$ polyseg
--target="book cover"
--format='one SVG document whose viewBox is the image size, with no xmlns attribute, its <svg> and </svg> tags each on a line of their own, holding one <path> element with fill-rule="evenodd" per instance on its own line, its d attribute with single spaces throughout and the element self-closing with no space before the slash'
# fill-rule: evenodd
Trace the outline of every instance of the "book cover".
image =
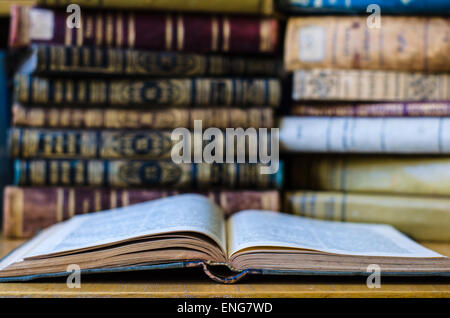
<svg viewBox="0 0 450 318">
<path fill-rule="evenodd" d="M 423 241 L 431 241 L 450 242 L 450 200 L 446 197 L 418 196 L 366 193 L 338 192 L 328 191 L 289 191 L 284 194 L 284 211 L 305 217 L 344 222 L 353 222 L 387 224 L 392 226 L 416 240 Z"/>
<path fill-rule="evenodd" d="M 11 163 L 8 154 L 7 132 L 10 122 L 10 100 L 8 82 L 8 55 L 6 51 L 0 49 L 0 189 L 2 190 L 4 186 L 12 181 L 11 167 Z M 0 204 L 2 204 L 2 198 L 0 198 Z"/>
<path fill-rule="evenodd" d="M 325 17 L 311 17 L 291 18 L 288 23 L 286 34 L 284 56 L 285 68 L 289 71 L 316 68 L 345 69 L 362 69 L 385 70 L 440 72 L 450 71 L 450 43 L 447 38 L 450 31 L 450 18 L 430 17 L 397 17 L 383 16 L 381 28 L 368 28 L 367 23 L 367 17 L 356 17 L 329 16 Z"/>
<path fill-rule="evenodd" d="M 397 72 L 393 71 L 361 70 L 343 70 L 321 69 L 294 71 L 293 82 L 292 99 L 296 101 L 333 101 L 384 102 L 439 101 L 445 101 L 450 100 L 450 73 Z"/>
<path fill-rule="evenodd" d="M 12 108 L 12 122 L 13 126 L 29 127 L 67 128 L 110 129 L 171 129 L 182 127 L 190 129 L 194 128 L 194 120 L 202 120 L 202 128 L 213 127 L 224 129 L 229 127 L 256 128 L 274 128 L 273 115 L 273 109 L 269 107 L 261 108 L 214 107 L 194 108 L 174 108 L 142 109 L 116 108 L 87 108 L 36 106 L 25 106 L 15 103 Z"/>
<path fill-rule="evenodd" d="M 254 106 L 260 107 L 267 106 L 278 107 L 281 97 L 281 88 L 280 81 L 275 78 L 204 78 L 182 79 L 147 79 L 143 80 L 125 79 L 76 79 L 46 78 L 20 74 L 15 77 L 15 97 L 18 102 L 26 104 L 80 105 L 93 106 L 105 105 L 118 106 Z"/>
<path fill-rule="evenodd" d="M 120 76 L 129 75 L 153 77 L 182 77 L 205 76 L 279 76 L 281 66 L 277 59 L 270 57 L 248 57 L 229 55 L 212 55 L 176 52 L 153 51 L 119 48 L 83 47 L 54 45 L 33 45 L 30 49 L 27 57 L 19 69 L 20 73 L 49 75 L 54 76 L 71 76 L 75 75 L 82 76 Z"/>
<path fill-rule="evenodd" d="M 450 154 L 450 118 L 446 117 L 432 118 L 367 118 L 343 117 L 312 117 L 286 116 L 280 118 L 279 123 L 280 131 L 279 135 L 280 149 L 286 152 L 363 153 L 419 154 Z"/>
<path fill-rule="evenodd" d="M 16 159 L 14 163 L 14 184 L 22 186 L 28 185 L 41 186 L 98 186 L 123 188 L 134 187 L 166 187 L 176 189 L 208 189 L 212 188 L 229 189 L 266 189 L 281 188 L 283 181 L 283 166 L 281 161 L 278 171 L 272 174 L 261 174 L 261 167 L 268 166 L 263 164 L 237 163 L 197 163 L 183 163 L 177 164 L 170 160 L 139 161 L 131 160 L 62 160 L 40 159 L 22 160 Z"/>
<path fill-rule="evenodd" d="M 400 102 L 390 103 L 346 103 L 328 104 L 320 103 L 316 104 L 310 103 L 298 103 L 291 106 L 290 115 L 303 116 L 336 117 L 446 117 L 450 116 L 450 102 L 408 102 L 404 103 Z"/>
<path fill-rule="evenodd" d="M 194 158 L 197 145 L 201 147 L 202 151 L 208 147 L 213 147 L 214 152 L 220 152 L 225 156 L 233 158 L 258 158 L 258 147 L 271 151 L 271 137 L 269 133 L 267 139 L 254 130 L 257 139 L 254 145 L 244 134 L 242 139 L 237 134 L 229 136 L 224 132 L 219 138 L 215 135 L 205 138 L 204 135 L 193 134 L 181 136 L 166 130 L 77 130 L 37 129 L 12 127 L 9 131 L 8 143 L 10 156 L 17 158 L 77 159 L 124 159 L 147 160 L 169 159 L 173 157 L 172 152 L 184 156 L 186 151 L 188 158 Z M 179 148 L 179 143 L 183 143 L 183 149 Z M 227 151 L 233 151 L 232 155 Z"/>
<path fill-rule="evenodd" d="M 10 47 L 22 47 L 34 44 L 51 44 L 71 46 L 94 46 L 173 51 L 182 51 L 202 53 L 220 52 L 225 53 L 276 53 L 278 40 L 278 23 L 276 19 L 245 16 L 219 16 L 171 13 L 162 14 L 158 12 L 134 11 L 82 11 L 81 28 L 67 28 L 66 23 L 67 13 L 63 10 L 56 10 L 18 6 L 13 6 L 11 12 Z"/>
<path fill-rule="evenodd" d="M 125 189 L 66 187 L 19 187 L 9 186 L 5 188 L 4 197 L 3 234 L 10 238 L 29 238 L 46 227 L 70 218 L 75 215 L 101 211 L 181 194 L 182 192 L 174 190 Z M 279 192 L 275 190 L 260 191 L 248 190 L 238 191 L 210 191 L 201 193 L 220 206 L 226 217 L 241 210 L 258 209 L 276 211 L 280 211 L 280 199 Z"/>
<path fill-rule="evenodd" d="M 290 189 L 308 189 L 315 190 L 374 193 L 399 194 L 431 196 L 450 196 L 450 159 L 445 156 L 371 156 L 367 155 L 353 156 L 349 155 L 343 156 L 339 155 L 319 156 L 312 155 L 295 158 L 290 164 L 286 174 L 289 179 L 285 182 Z"/>
</svg>

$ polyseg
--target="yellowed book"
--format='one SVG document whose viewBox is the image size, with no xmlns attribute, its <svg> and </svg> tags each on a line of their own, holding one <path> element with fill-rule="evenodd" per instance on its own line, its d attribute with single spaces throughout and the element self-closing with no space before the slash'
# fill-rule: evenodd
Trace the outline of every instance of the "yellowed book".
<svg viewBox="0 0 450 318">
<path fill-rule="evenodd" d="M 382 156 L 376 157 L 359 157 L 347 156 L 340 157 L 328 156 L 326 157 L 310 157 L 296 160 L 288 174 L 290 186 L 304 189 L 363 192 L 432 195 L 450 195 L 450 157 L 386 157 Z"/>
<path fill-rule="evenodd" d="M 382 16 L 380 27 L 370 27 L 367 16 L 356 17 L 332 16 L 311 17 L 291 18 L 288 23 L 285 44 L 285 65 L 287 70 L 309 69 L 314 68 L 355 69 L 420 71 L 450 71 L 450 42 L 447 37 L 450 32 L 450 18 L 432 17 L 396 17 Z"/>
<path fill-rule="evenodd" d="M 417 240 L 442 241 L 450 242 L 450 198 L 427 197 L 391 195 L 347 193 L 339 192 L 296 191 L 285 193 L 284 199 L 285 203 L 284 210 L 302 216 L 326 220 L 371 223 L 382 223 L 391 225 L 406 234 Z"/>
<path fill-rule="evenodd" d="M 9 16 L 10 14 L 10 9 L 11 5 L 34 5 L 39 0 L 0 0 L 0 16 Z"/>
<path fill-rule="evenodd" d="M 66 6 L 72 3 L 76 3 L 81 7 L 98 8 L 137 9 L 167 10 L 174 11 L 188 11 L 211 12 L 236 13 L 257 14 L 262 14 L 267 15 L 273 13 L 273 0 L 187 0 L 111 0 L 78 0 L 74 2 L 73 0 L 37 0 L 39 5 L 46 6 Z"/>
</svg>

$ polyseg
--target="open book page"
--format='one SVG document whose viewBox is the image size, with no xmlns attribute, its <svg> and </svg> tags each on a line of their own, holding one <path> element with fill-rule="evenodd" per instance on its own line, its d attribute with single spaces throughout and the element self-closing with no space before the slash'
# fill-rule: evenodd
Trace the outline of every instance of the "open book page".
<svg viewBox="0 0 450 318">
<path fill-rule="evenodd" d="M 52 232 L 48 237 L 27 253 L 26 257 L 59 252 L 106 244 L 141 236 L 164 233 L 194 231 L 209 236 L 226 252 L 226 245 L 225 224 L 222 212 L 219 207 L 209 201 L 206 197 L 194 194 L 186 194 L 168 198 L 137 204 L 122 208 L 115 209 L 97 213 L 76 216 L 69 220 L 57 225 L 58 229 Z"/>
<path fill-rule="evenodd" d="M 370 224 L 345 223 L 310 219 L 301 217 L 267 211 L 247 210 L 233 215 L 228 221 L 228 249 L 229 256 L 243 249 L 251 247 L 288 247 L 315 250 L 334 254 L 376 256 L 409 257 L 442 257 L 442 256 L 414 242 L 390 226 L 386 225 Z"/>
</svg>

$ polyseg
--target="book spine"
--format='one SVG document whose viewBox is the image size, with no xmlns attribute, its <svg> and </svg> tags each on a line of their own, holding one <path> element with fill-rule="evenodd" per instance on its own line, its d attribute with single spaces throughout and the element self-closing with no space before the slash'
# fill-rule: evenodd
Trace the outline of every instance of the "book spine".
<svg viewBox="0 0 450 318">
<path fill-rule="evenodd" d="M 379 193 L 422 195 L 435 195 L 450 196 L 450 178 L 447 173 L 450 169 L 450 159 L 441 157 L 368 157 L 364 156 L 358 157 L 352 157 L 328 156 L 327 158 L 319 157 L 298 158 L 291 166 L 288 175 L 292 178 L 288 181 L 291 188 L 310 189 L 316 190 Z"/>
<path fill-rule="evenodd" d="M 273 13 L 273 0 L 248 0 L 244 1 L 238 0 L 205 0 L 195 1 L 195 4 L 188 1 L 180 0 L 173 0 L 169 1 L 163 0 L 154 0 L 150 1 L 134 0 L 80 0 L 76 3 L 82 7 L 91 8 L 99 8 L 108 9 L 112 8 L 121 9 L 143 9 L 169 11 L 184 11 L 207 12 L 250 14 L 263 14 L 267 15 Z M 37 3 L 42 6 L 66 7 L 73 2 L 70 0 L 37 0 Z"/>
<path fill-rule="evenodd" d="M 404 17 L 383 16 L 382 28 L 370 28 L 366 26 L 367 17 L 351 17 L 334 16 L 330 17 L 306 17 L 290 19 L 287 28 L 285 54 L 285 67 L 288 71 L 315 68 L 348 69 L 396 70 L 405 71 L 437 71 L 442 72 L 450 70 L 450 43 L 446 35 L 450 32 L 450 19 L 446 18 Z"/>
<path fill-rule="evenodd" d="M 443 117 L 437 118 L 363 118 L 341 117 L 285 117 L 280 118 L 280 149 L 289 152 L 320 152 L 369 153 L 429 154 L 450 154 L 450 139 L 445 136 L 450 136 L 450 118 Z"/>
<path fill-rule="evenodd" d="M 418 101 L 443 101 L 450 100 L 450 75 L 446 73 L 416 73 L 385 71 L 361 70 L 343 70 L 318 69 L 314 70 L 294 71 L 292 98 L 297 101 L 304 100 L 319 101 L 323 100 L 346 101 L 384 101 L 388 102 L 397 101 L 405 102 Z"/>
<path fill-rule="evenodd" d="M 8 155 L 7 132 L 10 120 L 10 100 L 8 82 L 8 55 L 6 51 L 0 49 L 0 189 L 4 189 L 2 188 L 11 181 L 12 174 L 11 173 L 11 165 L 9 160 Z M 2 199 L 0 197 L 0 207 L 2 203 Z"/>
<path fill-rule="evenodd" d="M 156 52 L 117 48 L 75 47 L 36 45 L 30 58 L 36 59 L 35 73 L 44 74 L 57 74 L 62 76 L 75 73 L 101 75 L 139 75 L 155 77 L 200 76 L 277 76 L 280 68 L 277 61 L 272 58 L 254 58 L 217 55 L 206 55 L 171 52 Z"/>
<path fill-rule="evenodd" d="M 384 195 L 331 192 L 298 191 L 285 193 L 285 203 L 284 210 L 301 216 L 334 221 L 389 224 L 416 240 L 429 241 L 450 241 L 450 198 L 417 197 L 394 195 Z"/>
<path fill-rule="evenodd" d="M 28 129 L 15 127 L 9 130 L 9 148 L 11 156 L 17 158 L 75 159 L 120 159 L 151 160 L 168 159 L 172 157 L 172 151 L 176 151 L 175 146 L 181 142 L 185 142 L 192 147 L 188 150 L 183 148 L 183 152 L 189 150 L 188 157 L 195 153 L 196 135 L 183 135 L 183 141 L 169 131 L 153 130 L 138 131 L 134 130 L 103 130 L 99 131 L 85 130 Z M 222 148 L 222 153 L 227 154 L 227 150 L 233 150 L 233 158 L 257 158 L 257 147 L 251 147 L 248 137 L 241 141 L 234 142 L 234 136 L 231 144 L 227 135 L 223 134 L 223 138 L 215 139 L 214 144 L 215 152 Z M 202 149 L 210 145 L 211 140 L 197 135 L 200 139 Z M 271 149 L 270 138 L 258 141 L 261 146 L 265 143 L 264 149 Z"/>
<path fill-rule="evenodd" d="M 227 53 L 273 53 L 277 50 L 278 34 L 278 24 L 276 19 L 268 18 L 233 16 L 187 15 L 168 13 L 164 14 L 141 11 L 131 12 L 116 11 L 112 12 L 102 11 L 83 11 L 80 28 L 70 28 L 66 26 L 67 13 L 62 10 L 52 10 L 48 9 L 14 6 L 12 9 L 10 35 L 10 47 L 21 47 L 33 44 L 53 44 L 71 46 L 94 46 L 173 51 L 186 51 L 202 53 L 220 52 Z M 36 26 L 30 29 L 30 25 Z"/>
<path fill-rule="evenodd" d="M 121 207 L 129 205 L 179 194 L 179 191 L 171 190 L 110 189 L 102 188 L 38 187 L 19 187 L 7 186 L 4 192 L 4 213 L 3 232 L 6 237 L 13 238 L 24 238 L 31 237 L 40 230 L 58 222 L 68 219 L 77 214 L 94 212 Z M 274 190 L 262 191 L 245 191 L 219 191 L 199 192 L 220 206 L 226 216 L 242 210 L 251 209 L 259 209 L 275 211 L 280 211 L 280 199 L 278 191 Z"/>
<path fill-rule="evenodd" d="M 167 131 L 116 131 L 62 130 L 27 129 L 11 128 L 9 135 L 9 145 L 10 155 L 17 158 L 46 158 L 55 159 L 74 158 L 87 159 L 91 158 L 96 159 L 118 159 L 122 158 L 131 159 L 151 160 L 156 159 L 167 159 L 171 157 L 171 152 L 173 145 L 177 142 L 171 140 L 171 133 Z"/>
<path fill-rule="evenodd" d="M 37 160 L 14 160 L 14 175 L 15 185 L 58 186 L 98 186 L 123 188 L 130 187 L 169 187 L 175 189 L 187 189 L 196 188 L 200 189 L 219 188 L 252 188 L 259 189 L 280 188 L 282 184 L 283 166 L 281 162 L 279 170 L 273 174 L 261 174 L 261 167 L 266 165 L 258 164 L 213 164 L 201 163 L 197 164 L 185 163 L 177 164 L 169 160 L 149 161 L 107 160 L 51 160 L 45 159 Z"/>
<path fill-rule="evenodd" d="M 201 120 L 203 128 L 214 127 L 224 129 L 229 127 L 256 128 L 270 128 L 274 127 L 272 108 L 237 108 L 233 107 L 227 108 L 200 108 L 196 109 L 172 108 L 146 110 L 99 108 L 90 109 L 61 107 L 55 108 L 31 106 L 32 107 L 14 104 L 12 110 L 12 122 L 14 126 L 31 127 L 66 128 L 85 128 L 138 129 L 171 129 L 181 127 L 190 129 L 194 128 L 194 120 Z"/>
<path fill-rule="evenodd" d="M 117 80 L 79 80 L 42 78 L 25 75 L 16 75 L 15 95 L 17 101 L 26 104 L 83 105 L 142 106 L 247 106 L 270 106 L 275 107 L 279 105 L 281 96 L 281 89 L 279 79 L 243 79 L 239 78 L 177 79 Z"/>
<path fill-rule="evenodd" d="M 367 14 L 367 7 L 372 4 L 377 4 L 381 9 L 381 14 L 400 14 L 405 15 L 410 14 L 425 15 L 441 15 L 450 12 L 450 3 L 446 0 L 430 0 L 426 1 L 422 0 L 410 0 L 406 1 L 400 0 L 379 0 L 375 1 L 369 0 L 354 0 L 350 1 L 346 0 L 332 0 L 310 1 L 286 0 L 279 0 L 279 8 L 285 11 L 292 13 L 320 13 L 335 14 L 339 13 L 350 14 Z"/>
<path fill-rule="evenodd" d="M 322 104 L 318 105 L 312 104 L 301 104 L 293 105 L 290 112 L 292 115 L 303 116 L 315 116 L 338 117 L 443 117 L 450 116 L 450 102 L 418 102 L 414 103 L 387 103 L 365 104 L 339 104 L 331 106 Z"/>
</svg>

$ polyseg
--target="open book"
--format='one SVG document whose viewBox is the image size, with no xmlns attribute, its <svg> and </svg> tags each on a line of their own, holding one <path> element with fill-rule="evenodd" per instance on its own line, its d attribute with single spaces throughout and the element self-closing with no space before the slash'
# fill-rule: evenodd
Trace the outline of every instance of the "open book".
<svg viewBox="0 0 450 318">
<path fill-rule="evenodd" d="M 268 211 L 250 210 L 239 212 L 226 220 L 219 207 L 201 195 L 187 194 L 152 201 L 93 214 L 81 215 L 50 227 L 0 261 L 0 281 L 22 281 L 41 277 L 69 275 L 68 265 L 77 264 L 83 273 L 124 271 L 201 266 L 210 277 L 219 282 L 234 282 L 248 274 L 291 274 L 368 275 L 367 266 L 374 263 L 380 266 L 382 275 L 450 275 L 450 260 L 414 242 L 390 226 L 383 225 L 343 223 L 310 219 Z"/>
</svg>

